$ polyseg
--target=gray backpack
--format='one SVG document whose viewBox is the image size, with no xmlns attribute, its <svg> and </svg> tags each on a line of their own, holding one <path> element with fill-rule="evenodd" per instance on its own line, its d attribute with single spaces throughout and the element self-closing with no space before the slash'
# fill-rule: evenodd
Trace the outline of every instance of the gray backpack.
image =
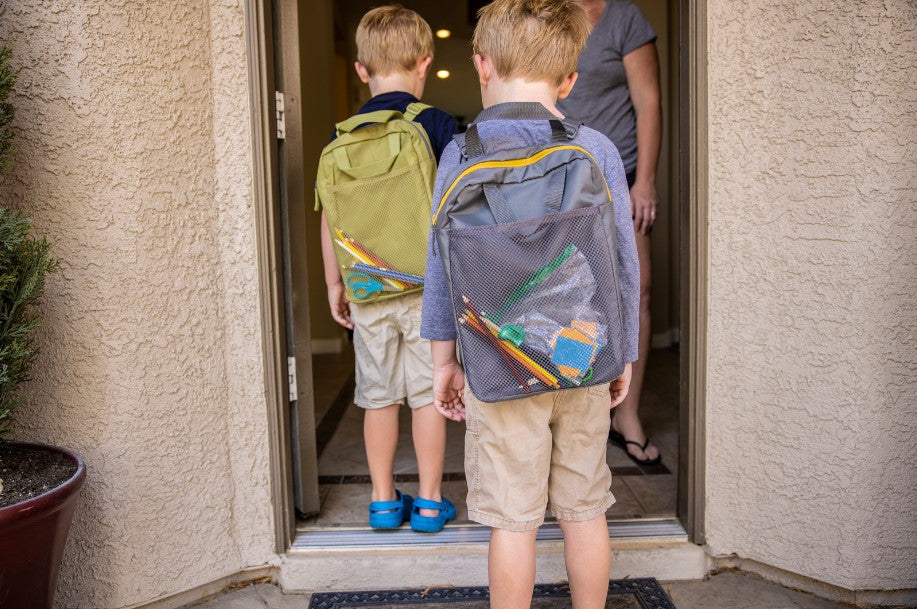
<svg viewBox="0 0 917 609">
<path fill-rule="evenodd" d="M 611 194 L 602 170 L 588 151 L 572 143 L 576 127 L 551 119 L 552 140 L 544 145 L 485 153 L 475 124 L 457 140 L 466 158 L 447 175 L 441 200 L 434 202 L 433 225 L 437 248 L 451 292 L 456 319 L 458 343 L 471 390 L 478 399 L 490 403 L 549 391 L 606 383 L 619 377 L 625 367 L 622 307 L 619 289 L 615 221 Z"/>
</svg>

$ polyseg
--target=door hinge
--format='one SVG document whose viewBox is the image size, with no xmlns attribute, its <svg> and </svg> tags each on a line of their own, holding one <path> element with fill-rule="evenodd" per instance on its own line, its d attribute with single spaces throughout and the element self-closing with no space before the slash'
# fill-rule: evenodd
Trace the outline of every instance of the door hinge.
<svg viewBox="0 0 917 609">
<path fill-rule="evenodd" d="M 288 379 L 289 401 L 292 402 L 297 400 L 298 392 L 296 370 L 296 357 L 288 357 Z"/>
<path fill-rule="evenodd" d="M 284 96 L 283 92 L 275 91 L 276 111 L 276 118 L 277 140 L 285 140 L 285 115 Z"/>
</svg>

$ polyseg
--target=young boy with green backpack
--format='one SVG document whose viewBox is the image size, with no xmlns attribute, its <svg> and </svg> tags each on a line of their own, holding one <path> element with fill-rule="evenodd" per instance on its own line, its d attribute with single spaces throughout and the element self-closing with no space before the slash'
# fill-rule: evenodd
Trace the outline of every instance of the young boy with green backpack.
<svg viewBox="0 0 917 609">
<path fill-rule="evenodd" d="M 322 249 L 329 304 L 334 320 L 353 331 L 356 366 L 355 404 L 364 409 L 364 440 L 372 484 L 369 523 L 372 528 L 396 528 L 409 519 L 412 530 L 435 532 L 455 517 L 455 507 L 440 494 L 445 448 L 445 419 L 433 408 L 432 379 L 429 342 L 419 337 L 421 305 L 430 222 L 429 211 L 438 158 L 457 130 L 456 121 L 448 114 L 419 102 L 433 55 L 433 37 L 429 25 L 415 12 L 399 6 L 383 6 L 369 11 L 358 25 L 356 71 L 373 96 L 354 117 L 336 125 L 335 137 L 322 153 L 316 181 L 316 209 L 322 208 Z M 415 499 L 395 488 L 393 470 L 399 431 L 399 407 L 405 400 L 412 411 L 412 429 L 419 474 L 419 494 Z"/>
</svg>

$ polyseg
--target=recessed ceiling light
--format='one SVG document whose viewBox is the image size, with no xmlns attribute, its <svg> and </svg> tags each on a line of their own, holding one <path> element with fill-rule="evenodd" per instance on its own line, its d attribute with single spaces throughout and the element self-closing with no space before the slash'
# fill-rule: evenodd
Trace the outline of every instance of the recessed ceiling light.
<svg viewBox="0 0 917 609">
<path fill-rule="evenodd" d="M 441 79 L 445 79 L 449 77 L 451 73 L 450 72 L 449 70 L 441 69 L 436 72 L 436 76 Z"/>
<path fill-rule="evenodd" d="M 447 29 L 440 29 L 435 32 L 436 36 L 441 39 L 449 38 L 451 35 L 451 31 Z"/>
</svg>

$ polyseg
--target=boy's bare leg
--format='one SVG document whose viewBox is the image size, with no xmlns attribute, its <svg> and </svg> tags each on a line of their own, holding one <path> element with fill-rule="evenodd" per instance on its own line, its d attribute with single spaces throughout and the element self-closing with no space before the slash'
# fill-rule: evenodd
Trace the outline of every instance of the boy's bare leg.
<svg viewBox="0 0 917 609">
<path fill-rule="evenodd" d="M 418 465 L 419 479 L 419 489 L 418 496 L 438 502 L 442 500 L 441 491 L 441 483 L 443 471 L 446 439 L 446 419 L 434 409 L 432 404 L 412 410 L 412 435 Z M 420 515 L 430 517 L 438 515 L 439 510 L 419 509 Z"/>
<path fill-rule="evenodd" d="M 564 549 L 565 561 L 571 593 L 573 609 L 601 609 L 605 607 L 611 566 L 611 550 L 605 513 L 587 521 L 577 522 L 558 520 L 564 534 Z"/>
<path fill-rule="evenodd" d="M 398 426 L 399 404 L 395 404 L 382 408 L 364 410 L 364 440 L 372 486 L 371 501 L 391 501 L 396 499 L 393 470 L 399 432 Z"/>
<path fill-rule="evenodd" d="M 518 532 L 492 528 L 490 540 L 488 564 L 491 609 L 530 609 L 535 579 L 535 542 L 537 530 Z"/>
<path fill-rule="evenodd" d="M 635 235 L 637 244 L 640 272 L 640 296 L 638 360 L 633 363 L 633 372 L 629 391 L 623 402 L 612 411 L 614 430 L 621 434 L 628 440 L 632 440 L 644 444 L 646 437 L 638 413 L 640 399 L 651 343 L 650 293 L 651 289 L 651 260 L 650 237 L 637 231 Z M 654 460 L 659 454 L 658 449 L 652 444 L 644 451 L 633 445 L 628 445 L 626 450 L 640 460 Z"/>
</svg>

